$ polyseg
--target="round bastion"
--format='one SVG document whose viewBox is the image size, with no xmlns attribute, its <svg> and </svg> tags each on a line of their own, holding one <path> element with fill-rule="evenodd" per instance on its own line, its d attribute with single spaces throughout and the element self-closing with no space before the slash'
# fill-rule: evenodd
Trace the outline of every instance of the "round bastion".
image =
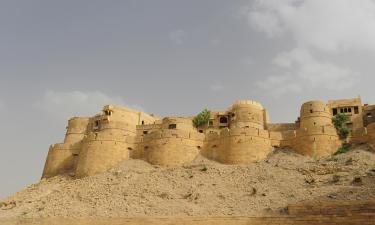
<svg viewBox="0 0 375 225">
<path fill-rule="evenodd" d="M 318 158 L 326 156 L 333 154 L 337 150 L 341 143 L 338 137 L 337 132 L 335 128 L 332 123 L 332 116 L 328 106 L 325 102 L 321 101 L 310 101 L 305 103 L 301 106 L 300 115 L 300 126 L 296 133 L 296 138 L 293 144 L 295 151 L 301 154 L 312 156 Z"/>
<path fill-rule="evenodd" d="M 262 105 L 258 102 L 251 100 L 240 100 L 235 102 L 229 110 L 231 113 L 231 120 L 230 127 L 233 128 L 241 128 L 252 127 L 262 129 L 264 128 L 264 109 Z"/>
<path fill-rule="evenodd" d="M 203 144 L 204 134 L 199 133 L 194 127 L 191 119 L 178 117 L 165 117 L 162 121 L 161 129 L 145 135 L 144 140 L 144 157 L 149 163 L 158 165 L 171 166 L 176 166 L 193 161 L 198 155 Z"/>
</svg>

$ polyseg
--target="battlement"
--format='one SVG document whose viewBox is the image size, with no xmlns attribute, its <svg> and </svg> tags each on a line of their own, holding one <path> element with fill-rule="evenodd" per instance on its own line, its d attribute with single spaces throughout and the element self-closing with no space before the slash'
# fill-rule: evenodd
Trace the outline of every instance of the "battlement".
<svg viewBox="0 0 375 225">
<path fill-rule="evenodd" d="M 66 135 L 63 143 L 52 145 L 49 150 L 44 170 L 43 177 L 49 177 L 65 173 L 73 174 L 77 177 L 90 176 L 110 169 L 120 162 L 132 158 L 143 159 L 150 163 L 165 166 L 178 166 L 193 161 L 199 154 L 216 161 L 228 164 L 248 164 L 262 160 L 277 147 L 289 147 L 298 153 L 318 158 L 328 156 L 334 153 L 342 143 L 332 122 L 333 116 L 338 113 L 344 113 L 350 117 L 347 127 L 353 128 L 348 143 L 367 143 L 375 148 L 375 109 L 375 105 L 363 105 L 360 98 L 350 99 L 332 100 L 327 103 L 323 101 L 309 101 L 302 104 L 299 118 L 293 123 L 270 123 L 267 110 L 258 102 L 251 100 L 240 100 L 235 102 L 225 111 L 212 111 L 208 123 L 198 127 L 194 127 L 191 117 L 184 117 L 172 116 L 161 118 L 153 115 L 119 106 L 109 105 L 103 107 L 102 112 L 92 117 L 73 117 L 68 122 Z"/>
<path fill-rule="evenodd" d="M 262 110 L 264 109 L 262 105 L 258 102 L 253 100 L 238 100 L 234 102 L 232 106 L 232 110 L 234 108 L 248 106 L 250 105 L 258 108 Z"/>
</svg>

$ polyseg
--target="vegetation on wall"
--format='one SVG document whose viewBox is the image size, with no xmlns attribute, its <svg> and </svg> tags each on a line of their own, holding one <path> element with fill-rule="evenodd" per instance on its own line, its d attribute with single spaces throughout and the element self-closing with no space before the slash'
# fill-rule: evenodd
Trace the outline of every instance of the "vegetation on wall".
<svg viewBox="0 0 375 225">
<path fill-rule="evenodd" d="M 337 113 L 333 118 L 332 121 L 339 134 L 340 138 L 344 139 L 347 138 L 351 131 L 346 125 L 346 124 L 349 120 L 349 117 L 346 115 L 341 113 Z"/>
<path fill-rule="evenodd" d="M 348 144 L 344 144 L 333 154 L 336 155 L 345 153 L 349 151 L 351 146 Z"/>
<path fill-rule="evenodd" d="M 210 111 L 206 109 L 205 109 L 193 118 L 193 123 L 195 127 L 197 127 L 207 124 L 209 120 L 210 116 Z"/>
</svg>

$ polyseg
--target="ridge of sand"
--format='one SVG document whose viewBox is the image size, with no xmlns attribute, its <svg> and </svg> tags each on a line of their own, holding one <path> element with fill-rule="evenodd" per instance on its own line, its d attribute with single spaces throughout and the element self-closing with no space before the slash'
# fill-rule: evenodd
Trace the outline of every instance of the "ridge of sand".
<svg viewBox="0 0 375 225">
<path fill-rule="evenodd" d="M 297 154 L 287 149 L 280 149 L 271 154 L 266 160 L 246 166 L 226 165 L 211 161 L 200 156 L 193 162 L 182 167 L 163 167 L 151 165 L 144 161 L 131 159 L 123 162 L 115 168 L 105 173 L 80 179 L 74 179 L 68 176 L 57 176 L 32 185 L 0 202 L 0 218 L 8 218 L 21 217 L 29 218 L 48 217 L 104 217 L 108 218 L 123 217 L 204 216 L 258 216 L 281 212 L 289 204 L 302 201 L 339 200 L 360 200 L 375 199 L 375 153 L 366 145 L 359 145 L 347 153 L 318 160 Z"/>
</svg>

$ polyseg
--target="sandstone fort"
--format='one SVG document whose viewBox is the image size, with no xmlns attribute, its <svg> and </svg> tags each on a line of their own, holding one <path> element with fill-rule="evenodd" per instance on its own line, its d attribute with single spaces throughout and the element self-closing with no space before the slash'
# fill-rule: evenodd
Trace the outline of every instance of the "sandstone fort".
<svg viewBox="0 0 375 225">
<path fill-rule="evenodd" d="M 225 111 L 212 111 L 206 124 L 197 127 L 193 125 L 192 117 L 167 117 L 163 118 L 129 109 L 125 107 L 110 105 L 105 106 L 100 114 L 90 117 L 74 117 L 69 120 L 66 135 L 63 143 L 51 145 L 48 154 L 43 173 L 43 178 L 64 174 L 69 174 L 78 178 L 103 172 L 114 167 L 120 162 L 129 158 L 142 159 L 152 164 L 167 166 L 178 166 L 193 161 L 199 154 L 209 159 L 226 164 L 248 164 L 262 160 L 276 148 L 287 147 L 300 154 L 318 158 L 332 155 L 343 143 L 356 144 L 366 143 L 375 148 L 375 105 L 362 104 L 362 99 L 358 97 L 353 99 L 344 99 L 328 101 L 310 101 L 302 104 L 299 116 L 294 123 L 271 123 L 267 111 L 260 103 L 250 100 L 243 100 L 237 101 Z M 349 118 L 346 125 L 351 131 L 348 137 L 344 139 L 340 137 L 331 119 L 338 114 L 346 114 Z"/>
</svg>

